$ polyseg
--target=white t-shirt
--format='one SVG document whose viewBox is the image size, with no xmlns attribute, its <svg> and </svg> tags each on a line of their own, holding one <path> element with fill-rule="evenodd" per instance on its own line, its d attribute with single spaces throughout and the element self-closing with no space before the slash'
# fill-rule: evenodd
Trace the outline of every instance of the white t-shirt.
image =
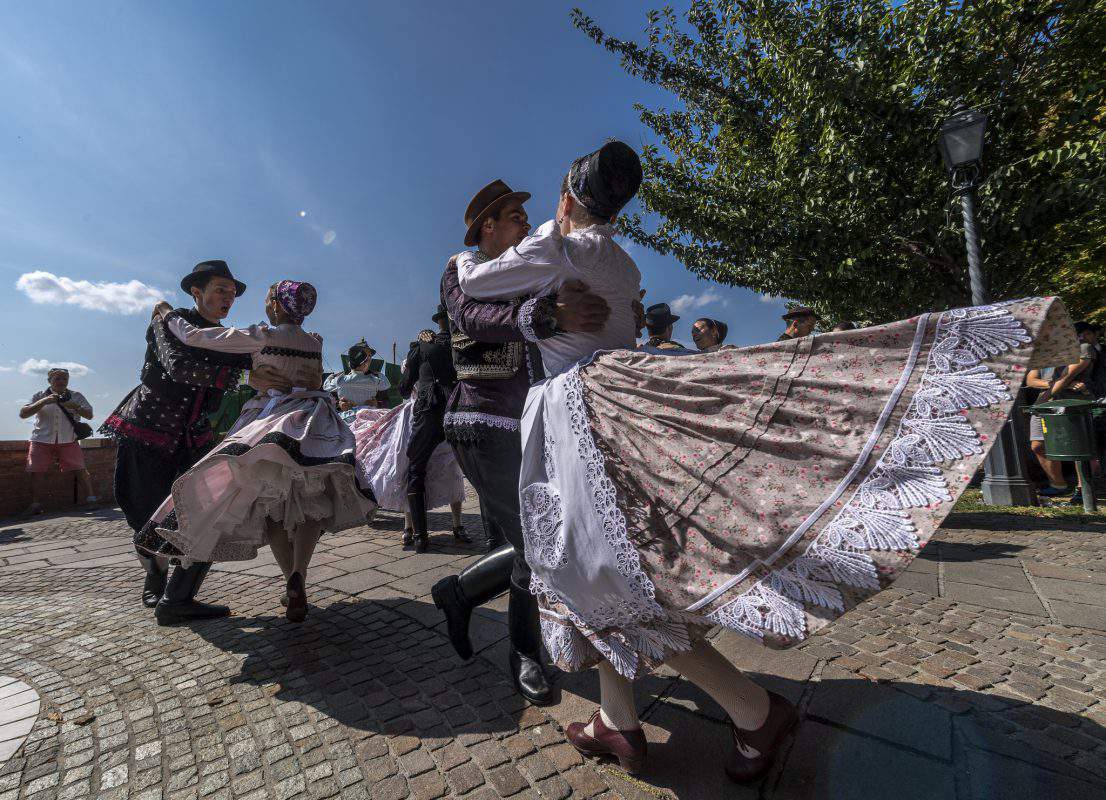
<svg viewBox="0 0 1106 800">
<path fill-rule="evenodd" d="M 36 413 L 30 441 L 55 444 L 65 444 L 77 441 L 72 426 L 57 403 L 48 403 Z M 71 400 L 87 412 L 88 417 L 92 415 L 92 407 L 81 393 L 70 390 Z M 29 403 L 34 403 L 52 393 L 48 388 L 34 394 Z M 69 412 L 75 421 L 81 417 L 73 412 Z"/>
</svg>

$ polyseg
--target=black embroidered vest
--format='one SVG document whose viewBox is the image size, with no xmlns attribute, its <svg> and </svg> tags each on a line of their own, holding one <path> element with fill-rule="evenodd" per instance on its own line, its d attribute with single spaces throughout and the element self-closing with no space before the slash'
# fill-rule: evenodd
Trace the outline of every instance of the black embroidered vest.
<svg viewBox="0 0 1106 800">
<path fill-rule="evenodd" d="M 453 360 L 458 380 L 503 380 L 512 378 L 525 366 L 525 342 L 494 343 L 477 341 L 455 329 L 454 323 L 451 317 L 450 323 Z M 479 263 L 488 260 L 488 256 L 478 250 L 475 255 Z"/>
</svg>

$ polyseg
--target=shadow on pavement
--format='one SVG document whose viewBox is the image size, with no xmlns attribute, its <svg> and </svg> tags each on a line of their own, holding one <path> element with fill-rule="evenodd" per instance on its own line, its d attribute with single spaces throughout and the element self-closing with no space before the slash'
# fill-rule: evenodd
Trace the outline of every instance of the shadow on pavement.
<svg viewBox="0 0 1106 800">
<path fill-rule="evenodd" d="M 525 706 L 506 677 L 479 658 L 467 663 L 460 662 L 446 637 L 393 608 L 409 600 L 397 597 L 395 601 L 342 601 L 312 607 L 305 623 L 295 624 L 272 612 L 253 617 L 236 616 L 195 625 L 193 630 L 216 647 L 246 656 L 239 675 L 230 681 L 271 687 L 271 694 L 283 700 L 300 702 L 315 708 L 350 728 L 375 733 L 449 739 L 465 734 L 506 734 L 518 731 L 518 719 Z"/>
<path fill-rule="evenodd" d="M 32 537 L 21 527 L 7 528 L 0 531 L 0 545 L 26 541 L 32 541 Z"/>
<path fill-rule="evenodd" d="M 770 774 L 758 785 L 743 788 L 730 783 L 721 770 L 733 747 L 723 711 L 696 687 L 672 675 L 654 674 L 639 681 L 636 689 L 650 744 L 647 766 L 639 781 L 604 767 L 604 773 L 629 797 L 669 796 L 689 800 L 730 797 L 928 800 L 1031 797 L 1037 800 L 1106 796 L 1106 767 L 1093 771 L 1060 754 L 1093 760 L 1106 744 L 1106 728 L 1082 716 L 992 694 L 895 682 L 875 683 L 829 666 L 815 682 L 752 672 L 753 679 L 799 704 L 806 716 Z M 215 646 L 247 656 L 235 681 L 270 687 L 276 698 L 308 704 L 351 728 L 368 732 L 447 741 L 467 734 L 501 736 L 516 732 L 526 707 L 513 691 L 499 658 L 504 644 L 486 645 L 482 657 L 462 664 L 439 629 L 428 627 L 441 617 L 430 604 L 399 597 L 379 600 L 343 600 L 312 609 L 306 623 L 297 626 L 272 613 L 256 617 L 233 617 L 195 626 L 194 630 Z M 595 670 L 557 677 L 563 696 L 562 705 L 545 710 L 562 726 L 575 719 L 586 720 L 599 702 Z"/>
<path fill-rule="evenodd" d="M 946 518 L 941 527 L 947 529 L 983 530 L 1000 532 L 1019 531 L 1053 531 L 1106 533 L 1106 517 L 1101 521 L 1084 518 L 1063 517 L 1049 518 L 1026 515 L 980 512 L 976 513 L 953 513 Z"/>
<path fill-rule="evenodd" d="M 1017 559 L 1017 554 L 1026 549 L 1023 545 L 1000 542 L 991 542 L 976 544 L 932 540 L 919 552 L 918 559 L 937 562 L 942 561 L 956 561 L 960 562 L 977 561 L 989 561 L 1005 559 Z"/>
<path fill-rule="evenodd" d="M 721 768 L 732 752 L 730 733 L 723 711 L 696 687 L 682 680 L 670 681 L 663 697 L 642 689 L 662 678 L 651 676 L 638 684 L 638 699 L 649 741 L 648 763 L 639 780 L 682 800 L 707 800 L 718 797 L 857 800 L 920 800 L 1016 798 L 1088 800 L 1106 793 L 1106 768 L 1099 775 L 1058 757 L 1014 734 L 1014 729 L 1023 726 L 1034 736 L 1054 737 L 1055 752 L 1078 740 L 1101 746 L 1106 740 L 1106 728 L 1075 714 L 977 692 L 951 690 L 928 702 L 915 696 L 920 687 L 914 684 L 878 683 L 853 677 L 833 677 L 810 683 L 750 672 L 752 679 L 802 706 L 805 718 L 786 745 L 770 774 L 758 784 L 740 788 L 729 782 Z M 583 699 L 582 720 L 598 702 L 598 681 L 592 676 L 566 676 L 565 696 Z M 1061 734 L 1042 733 L 1034 728 L 1051 728 Z"/>
</svg>

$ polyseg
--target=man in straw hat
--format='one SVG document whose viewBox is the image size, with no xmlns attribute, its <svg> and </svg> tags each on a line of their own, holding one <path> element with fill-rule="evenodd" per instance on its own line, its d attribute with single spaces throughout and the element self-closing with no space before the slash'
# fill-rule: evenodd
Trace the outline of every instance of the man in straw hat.
<svg viewBox="0 0 1106 800">
<path fill-rule="evenodd" d="M 466 245 L 477 248 L 451 257 L 441 280 L 441 297 L 450 317 L 454 361 L 458 377 L 445 420 L 446 435 L 465 474 L 480 496 L 482 521 L 489 538 L 489 553 L 457 575 L 444 578 L 433 587 L 434 602 L 445 614 L 451 641 L 460 656 L 467 660 L 474 655 L 467 629 L 472 610 L 509 590 L 510 669 L 518 692 L 532 703 L 544 706 L 557 698 L 540 662 L 540 638 L 536 601 L 529 591 L 530 571 L 523 556 L 518 487 L 521 458 L 520 418 L 530 382 L 541 378 L 541 361 L 535 342 L 565 333 L 601 330 L 610 312 L 608 305 L 579 282 L 564 286 L 558 293 L 538 298 L 521 297 L 512 302 L 480 302 L 466 296 L 459 288 L 458 271 L 499 256 L 521 243 L 531 229 L 523 206 L 530 193 L 515 191 L 499 179 L 482 188 L 469 204 L 464 216 Z"/>
<path fill-rule="evenodd" d="M 115 495 L 129 525 L 137 534 L 169 494 L 174 480 L 196 463 L 215 442 L 208 415 L 218 408 L 224 391 L 237 385 L 242 370 L 250 368 L 249 355 L 219 353 L 187 346 L 169 332 L 159 316 L 150 322 L 146 332 L 147 346 L 139 384 L 106 419 L 100 431 L 119 442 L 115 472 Z M 139 554 L 147 574 L 142 593 L 143 605 L 154 608 L 160 625 L 228 615 L 229 608 L 198 602 L 194 599 L 211 565 L 197 562 L 186 568 L 177 565 L 170 577 L 167 562 Z M 203 261 L 181 280 L 181 289 L 194 300 L 194 307 L 177 309 L 182 317 L 201 329 L 218 325 L 247 286 L 234 278 L 224 260 Z M 265 374 L 251 375 L 257 389 L 282 388 L 276 383 L 265 383 Z"/>
</svg>

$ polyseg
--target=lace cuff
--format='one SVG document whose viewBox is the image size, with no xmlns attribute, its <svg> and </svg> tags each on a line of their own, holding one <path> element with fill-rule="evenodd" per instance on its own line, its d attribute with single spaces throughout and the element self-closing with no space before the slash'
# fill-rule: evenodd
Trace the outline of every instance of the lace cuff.
<svg viewBox="0 0 1106 800">
<path fill-rule="evenodd" d="M 555 311 L 555 295 L 547 295 L 542 297 L 533 298 L 525 302 L 520 306 L 518 316 L 518 325 L 521 333 L 526 340 L 535 343 L 543 339 L 549 338 L 554 335 L 556 326 Z"/>
</svg>

